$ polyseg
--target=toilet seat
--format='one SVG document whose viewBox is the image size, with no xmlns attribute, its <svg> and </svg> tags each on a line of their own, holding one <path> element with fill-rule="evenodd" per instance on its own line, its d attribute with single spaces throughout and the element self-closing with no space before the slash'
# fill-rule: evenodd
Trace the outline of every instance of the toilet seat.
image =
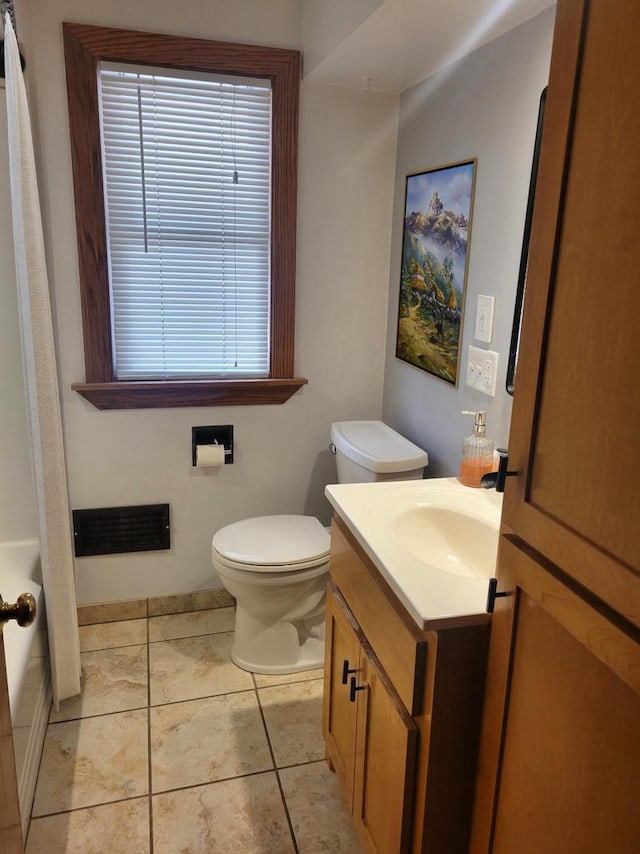
<svg viewBox="0 0 640 854">
<path fill-rule="evenodd" d="M 214 550 L 213 555 L 213 564 L 221 579 L 225 582 L 240 582 L 244 584 L 250 584 L 255 588 L 269 588 L 286 587 L 290 588 L 292 584 L 308 581 L 327 575 L 329 566 L 328 558 L 318 560 L 317 562 L 299 567 L 294 565 L 272 567 L 269 571 L 253 571 L 252 567 L 241 564 L 234 564 L 223 559 Z"/>
<path fill-rule="evenodd" d="M 291 577 L 295 575 L 328 563 L 328 554 L 323 557 L 319 557 L 314 559 L 293 564 L 271 564 L 267 565 L 253 564 L 248 564 L 231 560 L 219 553 L 216 549 L 212 549 L 212 555 L 217 564 L 240 575 L 244 574 L 248 574 L 273 577 L 281 575 Z"/>
<path fill-rule="evenodd" d="M 226 526 L 215 534 L 212 541 L 212 551 L 217 559 L 223 566 L 240 571 L 264 573 L 291 573 L 312 568 L 327 562 L 330 544 L 330 538 L 326 530 L 315 517 L 296 515 L 274 515 L 246 519 Z"/>
</svg>

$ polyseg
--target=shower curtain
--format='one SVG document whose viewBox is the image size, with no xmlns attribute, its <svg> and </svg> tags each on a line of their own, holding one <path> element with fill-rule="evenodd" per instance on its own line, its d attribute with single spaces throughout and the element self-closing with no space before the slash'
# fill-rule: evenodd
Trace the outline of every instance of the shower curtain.
<svg viewBox="0 0 640 854">
<path fill-rule="evenodd" d="M 46 606 L 54 704 L 80 693 L 80 658 L 71 532 L 57 372 L 43 236 L 29 113 L 18 48 L 13 27 L 10 3 L 2 2 L 0 6 L 4 20 L 4 44 L 11 200 L 19 308 L 29 427 L 32 450 L 42 569 Z"/>
</svg>

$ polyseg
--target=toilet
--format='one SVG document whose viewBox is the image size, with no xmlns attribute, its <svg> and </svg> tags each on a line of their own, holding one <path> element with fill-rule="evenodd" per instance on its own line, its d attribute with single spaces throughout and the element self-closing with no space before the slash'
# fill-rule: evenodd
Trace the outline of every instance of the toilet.
<svg viewBox="0 0 640 854">
<path fill-rule="evenodd" d="M 212 542 L 212 563 L 224 587 L 236 600 L 235 630 L 231 653 L 232 661 L 241 668 L 255 673 L 272 674 L 292 673 L 322 667 L 324 659 L 325 596 L 329 564 L 330 536 L 316 517 L 300 515 L 271 515 L 242 520 L 225 526 L 214 535 Z M 425 452 L 380 421 L 347 421 L 334 423 L 331 428 L 331 450 L 336 456 L 338 483 L 420 479 L 429 459 Z"/>
</svg>

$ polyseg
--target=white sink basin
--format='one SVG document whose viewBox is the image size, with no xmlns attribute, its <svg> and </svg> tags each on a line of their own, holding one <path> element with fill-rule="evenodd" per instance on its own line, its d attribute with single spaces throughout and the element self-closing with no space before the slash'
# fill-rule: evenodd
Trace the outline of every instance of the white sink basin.
<svg viewBox="0 0 640 854">
<path fill-rule="evenodd" d="M 495 574 L 502 497 L 494 491 L 464 487 L 454 477 L 413 481 L 330 485 L 325 489 L 328 499 L 421 629 L 455 624 L 463 617 L 486 618 L 485 606 L 489 579 Z"/>
<path fill-rule="evenodd" d="M 392 523 L 392 532 L 400 546 L 416 558 L 440 570 L 468 577 L 490 578 L 495 570 L 498 537 L 496 526 L 457 511 L 433 506 L 419 506 L 399 513 Z"/>
</svg>

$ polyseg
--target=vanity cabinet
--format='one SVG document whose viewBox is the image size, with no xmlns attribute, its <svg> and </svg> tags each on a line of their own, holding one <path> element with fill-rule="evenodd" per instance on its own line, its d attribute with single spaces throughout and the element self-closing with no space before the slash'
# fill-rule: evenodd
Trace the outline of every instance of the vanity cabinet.
<svg viewBox="0 0 640 854">
<path fill-rule="evenodd" d="M 478 615 L 421 629 L 413 620 L 339 516 L 333 518 L 327 615 L 323 728 L 328 762 L 338 777 L 364 849 L 379 854 L 422 852 L 429 854 L 466 854 L 467 850 L 487 647 L 487 615 Z"/>
<path fill-rule="evenodd" d="M 417 736 L 417 728 L 385 674 L 338 590 L 332 585 L 328 589 L 327 618 L 331 640 L 328 673 L 329 683 L 326 726 L 327 752 L 342 783 L 346 800 L 361 838 L 365 838 L 368 850 L 380 852 L 408 850 Z"/>
<path fill-rule="evenodd" d="M 640 137 L 640 4 L 633 0 L 558 0 L 533 218 L 521 340 L 509 445 L 509 469 L 516 473 L 506 484 L 497 572 L 499 592 L 492 623 L 486 695 L 471 849 L 472 854 L 603 854 L 636 854 L 640 849 L 640 549 L 637 529 L 640 516 L 640 398 L 637 375 L 640 358 L 640 240 L 640 164 L 637 141 Z"/>
</svg>

